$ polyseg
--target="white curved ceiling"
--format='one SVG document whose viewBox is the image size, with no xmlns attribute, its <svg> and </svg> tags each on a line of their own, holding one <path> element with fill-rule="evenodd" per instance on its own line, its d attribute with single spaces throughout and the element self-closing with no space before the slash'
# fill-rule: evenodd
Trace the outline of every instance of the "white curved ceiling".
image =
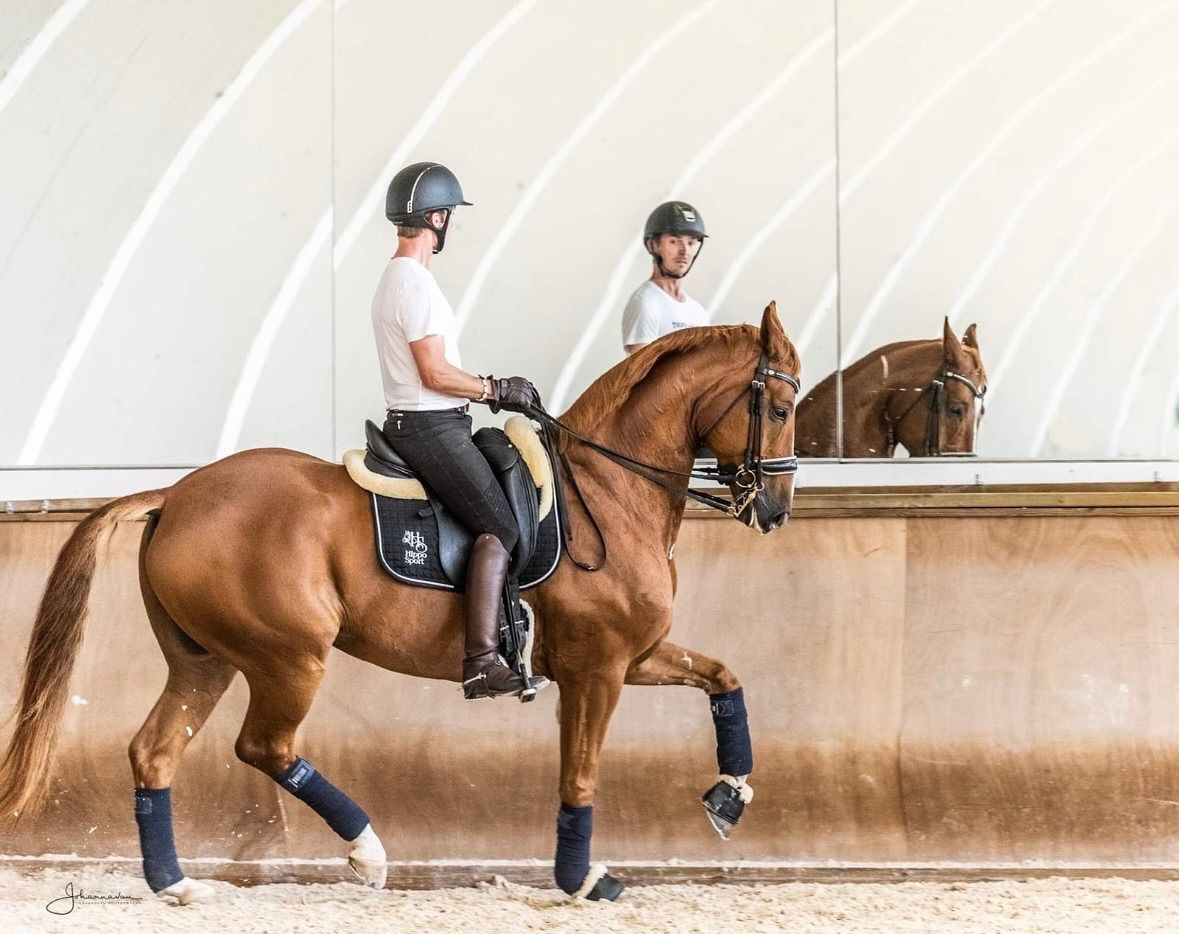
<svg viewBox="0 0 1179 934">
<path fill-rule="evenodd" d="M 278 443 L 333 458 L 360 438 L 360 423 L 382 409 L 367 306 L 393 237 L 376 198 L 392 159 L 438 159 L 456 168 L 475 207 L 460 211 L 434 272 L 454 305 L 468 313 L 462 343 L 468 369 L 527 375 L 564 402 L 619 357 L 620 306 L 645 273 L 638 232 L 649 208 L 670 194 L 695 202 L 712 234 L 687 287 L 722 322 L 756 319 L 773 298 L 791 334 L 805 338 L 808 381 L 835 369 L 836 163 L 842 195 L 839 215 L 842 333 L 851 356 L 892 340 L 936 335 L 946 313 L 960 329 L 974 320 L 996 384 L 979 445 L 984 456 L 1179 455 L 1174 427 L 1178 218 L 1167 210 L 1175 184 L 1177 3 L 1102 0 L 841 2 L 836 25 L 830 0 L 580 4 L 569 0 L 465 0 L 447 5 L 334 0 L 22 2 L 6 13 L 0 56 L 0 331 L 10 349 L 0 379 L 5 414 L 0 463 L 203 463 L 228 448 Z M 837 48 L 839 152 L 835 150 Z"/>
</svg>

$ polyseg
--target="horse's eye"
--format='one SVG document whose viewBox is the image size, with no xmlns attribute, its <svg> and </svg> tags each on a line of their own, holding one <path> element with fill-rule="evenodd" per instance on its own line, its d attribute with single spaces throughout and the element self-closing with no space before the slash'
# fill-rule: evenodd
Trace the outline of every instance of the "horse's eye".
<svg viewBox="0 0 1179 934">
<path fill-rule="evenodd" d="M 966 413 L 966 408 L 960 403 L 954 403 L 949 406 L 950 413 L 954 416 L 960 418 L 964 417 Z"/>
<path fill-rule="evenodd" d="M 778 407 L 776 406 L 772 408 L 772 413 L 775 418 L 780 421 L 786 421 L 788 418 L 792 409 L 792 405 L 788 404 L 786 406 Z"/>
</svg>

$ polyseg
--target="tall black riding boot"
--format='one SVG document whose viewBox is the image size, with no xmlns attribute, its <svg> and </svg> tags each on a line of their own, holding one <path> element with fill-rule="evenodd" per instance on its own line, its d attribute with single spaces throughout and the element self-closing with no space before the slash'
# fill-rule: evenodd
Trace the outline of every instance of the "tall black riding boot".
<svg viewBox="0 0 1179 934">
<path fill-rule="evenodd" d="M 466 636 L 462 678 L 465 697 L 471 699 L 509 694 L 518 694 L 527 687 L 524 679 L 506 665 L 499 654 L 499 612 L 504 584 L 509 564 L 509 555 L 495 535 L 483 534 L 474 541 L 467 569 L 465 600 Z"/>
</svg>

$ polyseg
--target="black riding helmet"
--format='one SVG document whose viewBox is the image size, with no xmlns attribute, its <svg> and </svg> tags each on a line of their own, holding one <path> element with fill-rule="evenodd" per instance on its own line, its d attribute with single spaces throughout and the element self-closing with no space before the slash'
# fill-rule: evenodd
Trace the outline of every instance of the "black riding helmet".
<svg viewBox="0 0 1179 934">
<path fill-rule="evenodd" d="M 664 234 L 685 234 L 698 236 L 702 241 L 708 237 L 701 214 L 691 205 L 681 201 L 670 201 L 659 205 L 649 216 L 644 228 L 643 245 L 659 267 L 661 274 L 673 278 L 682 278 L 665 270 L 656 252 L 651 248 L 650 241 Z M 692 266 L 699 255 L 699 250 L 692 261 Z M 690 265 L 683 276 L 690 272 Z"/>
<path fill-rule="evenodd" d="M 455 206 L 472 204 L 464 199 L 460 184 L 454 173 L 439 163 L 421 162 L 410 165 L 396 173 L 389 185 L 386 198 L 386 217 L 397 226 L 426 228 L 434 231 L 437 237 L 437 244 L 433 252 L 440 253 L 443 248 L 448 227 Z M 440 229 L 427 220 L 426 214 L 443 209 L 447 213 Z"/>
</svg>

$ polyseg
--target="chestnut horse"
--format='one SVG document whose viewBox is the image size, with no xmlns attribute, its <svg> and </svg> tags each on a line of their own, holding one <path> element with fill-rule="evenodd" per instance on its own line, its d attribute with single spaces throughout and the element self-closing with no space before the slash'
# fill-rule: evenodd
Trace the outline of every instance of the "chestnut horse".
<svg viewBox="0 0 1179 934">
<path fill-rule="evenodd" d="M 149 516 L 140 551 L 141 589 L 149 620 L 169 666 L 166 687 L 129 748 L 146 879 L 153 891 L 184 903 L 210 895 L 211 887 L 182 875 L 172 836 L 170 788 L 180 757 L 239 671 L 249 684 L 249 703 L 235 753 L 311 806 L 351 846 L 348 863 L 363 883 L 384 887 L 386 855 L 363 810 L 298 755 L 294 740 L 319 686 L 332 647 L 394 672 L 458 682 L 464 645 L 459 595 L 402 585 L 381 571 L 375 558 L 369 495 L 351 481 L 342 466 L 289 450 L 258 448 L 200 468 L 169 488 L 131 495 L 106 504 L 81 522 L 57 557 L 31 633 L 16 728 L 0 772 L 0 814 L 33 810 L 46 794 L 59 722 L 81 639 L 99 542 L 115 523 Z M 623 887 L 588 859 L 602 739 L 623 685 L 691 685 L 711 694 L 721 779 L 705 799 L 718 830 L 730 828 L 752 793 L 744 779 L 752 768 L 742 689 L 725 664 L 668 642 L 675 582 L 671 554 L 684 512 L 684 491 L 657 486 L 565 436 L 561 442 L 581 494 L 609 546 L 608 559 L 597 574 L 580 569 L 566 556 L 553 576 L 530 593 L 537 627 L 533 667 L 560 685 L 560 771 L 556 881 L 569 895 L 614 899 Z M 799 359 L 770 304 L 760 324 L 686 329 L 652 343 L 603 375 L 572 405 L 563 420 L 570 428 L 633 459 L 687 473 L 698 443 L 707 442 L 722 467 L 744 467 L 756 439 L 758 483 L 732 483 L 740 521 L 765 533 L 786 522 L 793 494 L 794 410 Z M 578 543 L 597 543 L 590 519 L 571 495 L 571 528 Z"/>
<path fill-rule="evenodd" d="M 975 451 L 977 433 L 985 408 L 986 374 L 977 343 L 976 326 L 971 323 L 960 342 L 946 319 L 941 340 L 919 340 L 891 343 L 872 351 L 842 371 L 843 458 L 891 458 L 899 444 L 912 456 L 972 455 Z M 839 457 L 836 414 L 837 371 L 823 380 L 800 401 L 797 413 L 796 440 L 799 456 Z"/>
</svg>

